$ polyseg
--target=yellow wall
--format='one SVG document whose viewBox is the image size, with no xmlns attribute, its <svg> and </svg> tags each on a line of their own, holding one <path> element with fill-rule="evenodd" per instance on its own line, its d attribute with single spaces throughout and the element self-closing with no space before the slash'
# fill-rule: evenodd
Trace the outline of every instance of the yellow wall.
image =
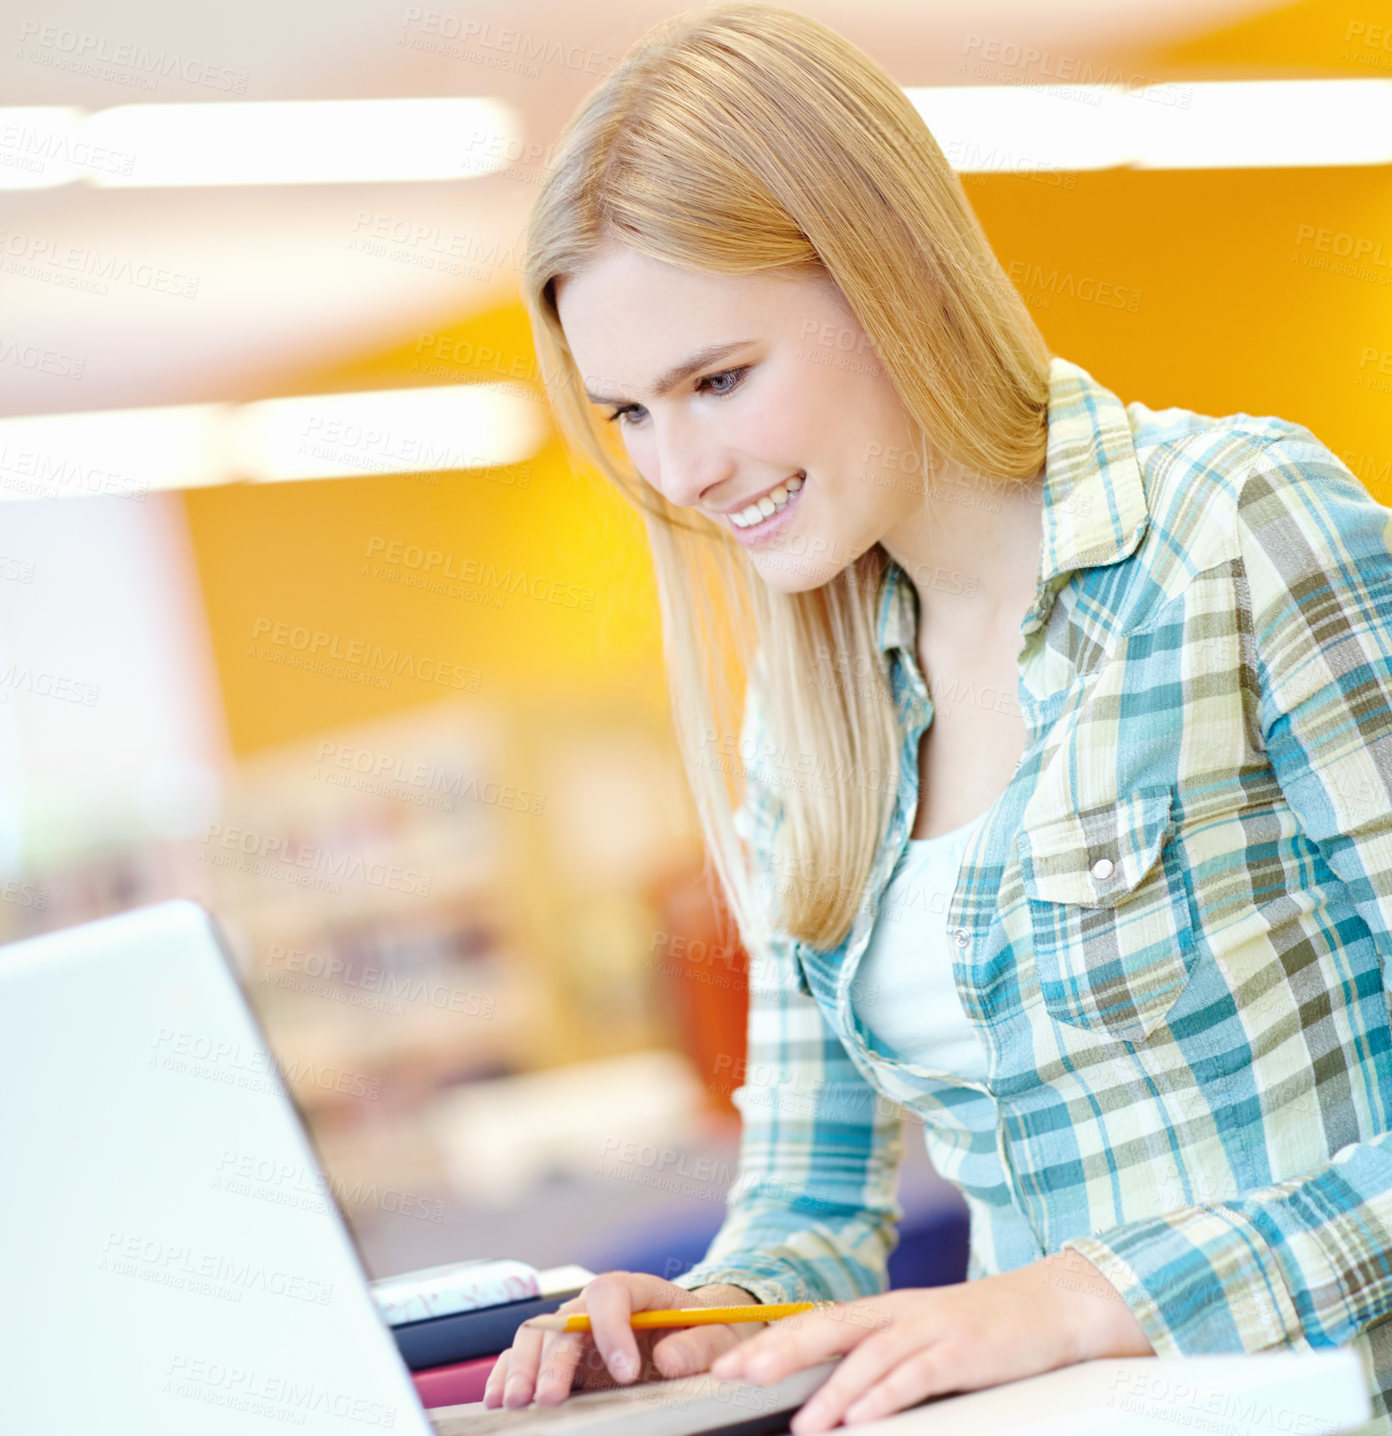
<svg viewBox="0 0 1392 1436">
<path fill-rule="evenodd" d="M 516 470 L 217 488 L 187 492 L 186 501 L 235 747 L 241 753 L 433 700 L 450 690 L 398 673 L 387 690 L 282 666 L 264 654 L 293 651 L 256 634 L 258 619 L 336 635 L 342 653 L 355 644 L 461 665 L 482 696 L 528 690 L 634 688 L 663 702 L 657 606 L 640 522 L 598 479 L 576 478 L 554 442 L 529 463 L 525 489 Z M 1392 345 L 1392 167 L 966 176 L 967 193 L 1055 351 L 1081 364 L 1126 400 L 1209 413 L 1272 413 L 1306 424 L 1386 502 L 1392 503 L 1392 382 L 1378 371 Z M 1378 53 L 1344 43 L 1351 12 L 1320 2 L 1283 8 L 1169 50 L 1114 57 L 1127 73 L 1154 80 L 1311 73 L 1377 76 Z M 403 338 L 399 347 L 329 372 L 298 375 L 268 392 L 343 390 L 432 381 L 503 380 L 531 373 L 532 353 L 523 311 L 517 306 Z M 461 597 L 432 593 L 377 577 L 367 547 L 373 538 L 432 547 L 452 556 L 458 572 L 473 558 L 499 571 Z M 593 592 L 593 611 L 506 591 L 519 575 Z M 1368 246 L 1367 279 L 1336 272 L 1338 248 Z M 1368 25 L 1392 23 L 1385 2 L 1358 11 Z M 479 600 L 503 582 L 501 609 Z"/>
<path fill-rule="evenodd" d="M 1392 350 L 1392 167 L 1198 171 L 1115 171 L 1075 175 L 1073 189 L 1019 176 L 994 176 L 967 189 L 1001 259 L 1021 290 L 1054 350 L 1082 365 L 1121 396 L 1159 409 L 1173 404 L 1207 414 L 1274 414 L 1309 426 L 1320 440 L 1340 454 L 1384 502 L 1392 501 L 1392 394 L 1376 388 L 1378 365 L 1365 350 Z M 1312 266 L 1334 260 L 1333 247 L 1365 239 L 1381 257 L 1371 281 Z M 1104 296 L 1089 302 L 1067 292 L 1070 279 L 1075 292 Z"/>
<path fill-rule="evenodd" d="M 234 748 L 243 753 L 464 692 L 497 700 L 519 691 L 647 682 L 661 661 L 650 565 L 639 519 L 597 477 L 575 476 L 554 440 L 524 465 L 486 471 L 215 487 L 184 494 Z M 413 335 L 398 349 L 331 374 L 299 376 L 283 392 L 376 388 L 394 383 L 512 381 L 533 363 L 522 310 L 510 307 L 425 336 Z M 289 666 L 313 632 L 338 640 L 333 676 Z M 411 585 L 427 571 L 412 547 L 445 555 L 428 573 L 446 592 Z M 390 679 L 388 689 L 357 681 L 371 672 Z M 400 563 L 388 564 L 393 544 L 401 544 Z M 335 650 L 320 643 L 320 659 Z"/>
<path fill-rule="evenodd" d="M 1298 0 L 1294 4 L 1277 5 L 1167 45 L 1135 51 L 1126 58 L 1138 62 L 1148 78 L 1289 78 L 1330 76 L 1369 77 L 1392 74 L 1392 49 L 1384 48 L 1383 35 L 1392 24 L 1392 4 L 1382 0 L 1350 5 L 1341 0 Z"/>
</svg>

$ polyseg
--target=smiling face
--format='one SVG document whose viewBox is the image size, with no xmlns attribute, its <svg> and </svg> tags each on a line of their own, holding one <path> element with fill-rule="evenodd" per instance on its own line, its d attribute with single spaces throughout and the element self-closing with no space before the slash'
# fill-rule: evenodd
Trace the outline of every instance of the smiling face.
<svg viewBox="0 0 1392 1436">
<path fill-rule="evenodd" d="M 583 271 L 557 284 L 557 313 L 588 393 L 620 430 L 628 456 L 642 478 L 675 505 L 695 509 L 736 536 L 769 586 L 791 593 L 823 585 L 888 533 L 922 512 L 919 434 L 858 322 L 829 276 L 713 275 L 684 270 L 611 242 Z"/>
</svg>

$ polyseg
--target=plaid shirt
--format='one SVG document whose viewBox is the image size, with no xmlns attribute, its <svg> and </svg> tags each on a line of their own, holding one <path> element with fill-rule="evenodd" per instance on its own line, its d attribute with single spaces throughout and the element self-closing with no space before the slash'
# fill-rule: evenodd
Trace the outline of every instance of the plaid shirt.
<svg viewBox="0 0 1392 1436">
<path fill-rule="evenodd" d="M 1392 1278 L 1392 1037 L 1383 963 L 1392 939 L 1392 515 L 1307 428 L 1280 419 L 1125 405 L 1076 364 L 1051 360 L 1041 571 L 1036 601 L 1022 623 L 1017 700 L 1028 733 L 1021 765 L 969 842 L 946 917 L 956 988 L 987 1053 L 984 1082 L 912 1064 L 881 1047 L 853 1010 L 853 984 L 888 880 L 905 847 L 918 803 L 918 743 L 934 709 L 916 660 L 917 601 L 905 571 L 891 562 L 880 590 L 877 631 L 902 733 L 894 813 L 848 938 L 830 951 L 770 931 L 753 950 L 741 1157 L 723 1229 L 682 1286 L 731 1281 L 764 1300 L 849 1299 L 882 1291 L 896 1234 L 903 1107 L 919 1117 L 935 1168 L 963 1192 L 971 1214 L 970 1279 L 1076 1248 L 1115 1285 L 1160 1355 L 1359 1345 L 1370 1373 L 1375 1432 L 1391 1432 Z M 751 683 L 740 751 L 757 754 L 736 822 L 758 881 L 770 881 L 784 788 L 808 776 L 768 742 Z"/>
</svg>

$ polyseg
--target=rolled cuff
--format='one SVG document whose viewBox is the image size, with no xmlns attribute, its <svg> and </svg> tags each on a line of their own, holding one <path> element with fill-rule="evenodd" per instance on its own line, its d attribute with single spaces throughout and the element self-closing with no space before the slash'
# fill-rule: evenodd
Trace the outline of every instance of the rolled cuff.
<svg viewBox="0 0 1392 1436">
<path fill-rule="evenodd" d="M 1063 1241 L 1062 1250 L 1075 1250 L 1095 1265 L 1125 1302 L 1159 1356 L 1257 1352 L 1279 1346 L 1309 1347 L 1294 1300 L 1284 1278 L 1280 1261 L 1250 1222 L 1230 1209 L 1193 1206 L 1159 1217 L 1115 1227 L 1102 1234 Z"/>
<path fill-rule="evenodd" d="M 736 1285 L 749 1291 L 765 1304 L 804 1301 L 845 1300 L 865 1293 L 858 1291 L 833 1292 L 821 1283 L 815 1285 L 799 1271 L 798 1264 L 775 1256 L 739 1252 L 734 1263 L 727 1257 L 702 1263 L 673 1281 L 685 1289 L 717 1283 Z"/>
</svg>

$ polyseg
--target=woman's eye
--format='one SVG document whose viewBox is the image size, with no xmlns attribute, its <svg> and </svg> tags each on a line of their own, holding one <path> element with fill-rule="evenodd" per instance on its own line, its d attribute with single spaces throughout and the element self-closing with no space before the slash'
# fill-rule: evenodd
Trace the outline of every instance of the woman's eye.
<svg viewBox="0 0 1392 1436">
<path fill-rule="evenodd" d="M 702 380 L 701 385 L 712 384 L 725 379 L 732 379 L 734 382 L 727 386 L 715 390 L 716 394 L 723 395 L 732 392 L 747 371 L 748 366 L 727 370 Z"/>
<path fill-rule="evenodd" d="M 718 386 L 712 390 L 718 397 L 727 395 L 736 389 L 750 366 L 742 366 L 705 377 L 699 381 L 697 387 L 698 391 L 708 386 Z M 606 416 L 607 421 L 612 423 L 618 421 L 621 427 L 633 427 L 635 422 L 626 416 L 641 410 L 642 406 L 636 405 L 622 405 Z M 733 381 L 724 385 L 720 381 Z"/>
</svg>

